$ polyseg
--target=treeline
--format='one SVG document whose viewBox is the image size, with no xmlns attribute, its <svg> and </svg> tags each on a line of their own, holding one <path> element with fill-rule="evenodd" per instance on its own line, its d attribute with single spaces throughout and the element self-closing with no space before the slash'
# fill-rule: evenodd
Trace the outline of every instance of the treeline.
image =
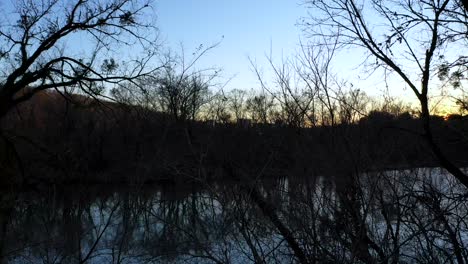
<svg viewBox="0 0 468 264">
<path fill-rule="evenodd" d="M 186 70 L 176 70 L 169 65 L 162 70 L 129 83 L 124 83 L 110 90 L 111 98 L 122 105 L 130 105 L 167 114 L 176 121 L 207 121 L 224 124 L 242 122 L 261 124 L 277 124 L 292 127 L 304 127 L 327 126 L 356 123 L 361 119 L 366 117 L 371 111 L 384 112 L 394 116 L 405 115 L 416 117 L 419 113 L 408 104 L 389 96 L 377 100 L 369 96 L 363 90 L 343 85 L 330 87 L 312 86 L 308 82 L 313 80 L 296 81 L 288 80 L 282 75 L 276 76 L 276 85 L 268 88 L 260 76 L 261 85 L 260 89 L 248 91 L 237 89 L 226 92 L 222 90 L 214 91 L 213 85 L 216 74 L 205 75 L 198 71 L 188 74 Z"/>
<path fill-rule="evenodd" d="M 148 107 L 98 100 L 75 94 L 63 94 L 56 92 L 43 92 L 11 111 L 2 123 L 3 134 L 16 146 L 15 173 L 34 186 L 39 182 L 82 182 L 87 183 L 100 182 L 127 183 L 201 181 L 229 178 L 223 172 L 222 166 L 230 164 L 254 177 L 260 174 L 264 177 L 306 177 L 312 175 L 340 175 L 351 172 L 438 165 L 421 136 L 420 120 L 405 112 L 398 115 L 388 112 L 372 111 L 355 122 L 350 123 L 342 122 L 332 126 L 328 125 L 301 127 L 285 122 L 262 122 L 239 118 L 237 123 L 229 122 L 178 119 L 173 115 L 160 112 Z M 462 166 L 467 153 L 466 142 L 460 142 L 460 135 L 466 134 L 468 123 L 464 118 L 448 121 L 435 116 L 433 122 L 436 137 L 449 157 Z"/>
</svg>

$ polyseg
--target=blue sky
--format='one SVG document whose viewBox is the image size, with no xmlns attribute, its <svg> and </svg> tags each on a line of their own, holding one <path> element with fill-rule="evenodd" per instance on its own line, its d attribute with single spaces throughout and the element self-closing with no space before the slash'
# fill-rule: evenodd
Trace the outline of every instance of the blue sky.
<svg viewBox="0 0 468 264">
<path fill-rule="evenodd" d="M 188 58 L 201 43 L 205 46 L 221 41 L 220 45 L 202 58 L 196 67 L 201 68 L 219 67 L 223 70 L 221 82 L 231 79 L 225 88 L 226 91 L 236 88 L 246 90 L 259 89 L 260 85 L 249 62 L 249 56 L 265 73 L 265 79 L 271 83 L 273 76 L 268 74 L 269 69 L 265 55 L 271 53 L 276 62 L 280 63 L 282 58 L 287 58 L 297 54 L 299 39 L 303 36 L 297 23 L 311 11 L 301 4 L 303 0 L 190 0 L 155 0 L 153 7 L 155 14 L 147 13 L 155 19 L 160 35 L 160 39 L 165 47 L 169 47 L 176 52 L 180 52 L 180 44 L 183 44 Z M 385 90 L 385 82 L 381 74 L 377 73 L 366 79 L 362 79 L 367 75 L 358 66 L 364 59 L 362 50 L 350 49 L 341 51 L 334 60 L 332 70 L 340 79 L 352 82 L 355 88 L 359 88 L 374 97 L 381 96 Z M 389 81 L 391 95 L 408 101 L 414 101 L 415 97 L 405 86 L 397 76 Z M 89 46 L 86 39 L 82 39 L 80 35 L 69 37 L 67 44 L 73 47 L 73 52 L 85 54 Z M 128 49 L 115 51 L 119 57 L 125 58 L 129 54 L 135 53 L 135 49 Z M 4 1 L 0 0 L 0 7 L 11 9 L 13 0 Z M 7 16 L 2 19 L 9 20 Z"/>
<path fill-rule="evenodd" d="M 253 71 L 248 58 L 254 60 L 261 70 L 265 73 L 264 79 L 271 82 L 274 78 L 269 73 L 266 56 L 270 51 L 276 63 L 280 63 L 282 58 L 286 58 L 296 55 L 301 34 L 301 27 L 296 24 L 302 17 L 306 17 L 309 10 L 302 4 L 304 0 L 155 0 L 153 7 L 154 14 L 148 13 L 155 21 L 158 28 L 163 46 L 171 48 L 175 52 L 180 52 L 180 43 L 184 46 L 188 58 L 201 43 L 205 46 L 221 41 L 219 46 L 212 50 L 199 61 L 197 68 L 204 68 L 217 67 L 222 69 L 222 78 L 219 82 L 231 81 L 226 85 L 225 90 L 237 88 L 246 90 L 259 89 L 260 85 Z M 368 80 L 359 80 L 358 75 L 365 76 L 354 69 L 362 61 L 360 53 L 353 50 L 344 52 L 334 59 L 333 70 L 340 78 L 352 81 L 357 86 L 370 94 L 377 95 L 382 93 L 382 78 L 374 77 Z M 89 41 L 80 34 L 70 36 L 63 44 L 68 47 L 72 47 L 73 53 L 80 54 L 86 54 L 91 47 Z M 131 55 L 135 49 L 116 50 L 111 56 L 120 56 L 124 58 Z M 0 8 L 12 9 L 14 0 L 8 0 L 4 2 L 0 1 Z"/>
<path fill-rule="evenodd" d="M 272 54 L 276 57 L 292 55 L 297 47 L 300 34 L 300 28 L 296 26 L 297 21 L 307 14 L 305 8 L 299 4 L 302 0 L 173 0 L 154 0 L 153 7 L 156 25 L 159 29 L 160 37 L 164 47 L 169 47 L 175 52 L 180 52 L 180 44 L 183 44 L 188 57 L 201 44 L 207 46 L 221 41 L 220 45 L 201 59 L 197 65 L 200 68 L 218 67 L 222 69 L 223 81 L 231 80 L 226 87 L 226 91 L 234 88 L 244 89 L 259 88 L 257 79 L 251 69 L 248 57 L 257 61 L 260 65 L 266 63 L 265 54 L 269 53 L 272 47 Z M 79 34 L 75 34 L 68 37 L 62 44 L 72 48 L 74 54 L 85 54 L 92 46 L 88 39 Z M 0 0 L 0 9 L 9 10 L 2 14 L 12 14 L 16 0 Z M 119 50 L 110 56 L 129 56 L 136 50 L 130 49 Z M 7 21 L 10 19 L 3 17 L 0 21 Z"/>
<path fill-rule="evenodd" d="M 302 4 L 302 0 L 228 0 L 224 1 L 208 0 L 157 0 L 155 4 L 156 19 L 163 43 L 178 52 L 181 42 L 189 55 L 200 44 L 208 45 L 222 40 L 221 44 L 202 59 L 198 65 L 200 68 L 215 66 L 222 68 L 224 80 L 234 77 L 225 88 L 226 91 L 235 88 L 247 90 L 252 88 L 259 89 L 260 85 L 249 63 L 248 57 L 252 58 L 265 73 L 265 79 L 271 83 L 273 76 L 268 74 L 268 67 L 265 55 L 271 53 L 276 62 L 281 62 L 282 57 L 286 58 L 297 54 L 299 39 L 304 37 L 301 33 L 301 27 L 297 25 L 301 18 L 307 16 L 310 11 Z M 359 88 L 377 99 L 387 91 L 383 72 L 369 75 L 358 66 L 363 62 L 363 51 L 359 49 L 342 50 L 334 59 L 332 70 L 339 78 L 352 82 L 355 88 Z M 390 95 L 400 98 L 407 102 L 415 102 L 415 97 L 398 76 L 392 75 L 393 78 L 387 79 Z"/>
<path fill-rule="evenodd" d="M 306 9 L 294 0 L 258 0 L 252 1 L 246 0 L 230 1 L 202 0 L 195 1 L 181 0 L 160 0 L 156 3 L 157 23 L 162 39 L 166 45 L 178 51 L 178 45 L 182 43 L 187 52 L 193 50 L 201 44 L 208 45 L 222 40 L 220 45 L 201 60 L 199 67 L 217 66 L 223 69 L 223 75 L 226 79 L 235 76 L 226 87 L 226 89 L 238 88 L 247 89 L 258 87 L 258 83 L 248 61 L 249 56 L 260 64 L 266 63 L 265 54 L 269 53 L 271 46 L 273 55 L 280 58 L 282 53 L 285 57 L 292 54 L 297 47 L 300 34 L 300 28 L 296 26 L 297 21 L 306 14 Z"/>
<path fill-rule="evenodd" d="M 310 11 L 303 5 L 301 0 L 241 0 L 233 1 L 199 0 L 195 1 L 183 0 L 157 0 L 155 4 L 156 22 L 164 45 L 176 51 L 180 51 L 181 42 L 188 55 L 201 44 L 206 46 L 222 40 L 220 45 L 202 58 L 197 67 L 201 68 L 215 66 L 223 69 L 224 82 L 233 77 L 226 86 L 225 90 L 237 88 L 246 90 L 261 88 L 258 80 L 253 71 L 248 58 L 254 60 L 263 73 L 266 80 L 271 82 L 273 78 L 269 73 L 269 67 L 265 56 L 271 52 L 275 62 L 280 63 L 281 59 L 296 55 L 299 47 L 299 39 L 304 37 L 298 24 L 301 18 L 306 17 Z M 365 80 L 358 78 L 367 75 L 355 69 L 362 61 L 362 53 L 357 50 L 342 51 L 334 60 L 333 70 L 340 78 L 348 80 L 371 95 L 381 95 L 385 89 L 385 85 L 381 76 L 373 76 Z M 399 80 L 396 85 L 401 86 Z"/>
</svg>

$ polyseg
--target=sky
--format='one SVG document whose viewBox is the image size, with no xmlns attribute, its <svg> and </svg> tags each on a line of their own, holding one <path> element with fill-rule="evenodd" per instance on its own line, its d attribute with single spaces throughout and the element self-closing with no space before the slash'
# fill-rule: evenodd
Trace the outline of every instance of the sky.
<svg viewBox="0 0 468 264">
<path fill-rule="evenodd" d="M 271 54 L 276 63 L 281 63 L 282 58 L 292 57 L 298 53 L 300 39 L 306 42 L 302 29 L 298 22 L 312 11 L 302 4 L 304 0 L 157 0 L 153 3 L 154 17 L 159 30 L 160 40 L 164 47 L 170 47 L 175 53 L 180 52 L 180 45 L 184 46 L 186 56 L 189 60 L 193 51 L 202 44 L 206 47 L 218 42 L 221 44 L 200 59 L 197 69 L 216 67 L 222 69 L 222 77 L 217 84 L 226 84 L 223 90 L 241 89 L 245 90 L 260 89 L 260 84 L 252 68 L 249 58 L 253 60 L 260 70 L 265 73 L 264 79 L 271 83 L 273 79 L 266 56 Z M 352 49 L 342 51 L 334 58 L 332 70 L 339 78 L 353 83 L 353 87 L 361 89 L 371 96 L 376 97 L 382 96 L 386 89 L 386 84 L 381 74 L 368 75 L 358 68 L 364 57 L 362 51 Z M 389 81 L 390 95 L 395 97 L 402 98 L 406 101 L 415 102 L 415 96 L 397 76 Z M 78 35 L 69 40 L 75 52 L 79 53 L 81 49 L 89 49 L 84 40 Z M 0 0 L 0 6 L 12 8 L 13 0 L 4 2 Z M 126 53 L 133 53 L 136 51 L 128 48 Z"/>
<path fill-rule="evenodd" d="M 231 81 L 226 85 L 226 89 L 240 88 L 247 89 L 258 87 L 258 82 L 252 69 L 248 57 L 256 60 L 260 67 L 266 62 L 265 55 L 269 54 L 271 49 L 272 53 L 277 57 L 292 55 L 297 46 L 301 30 L 296 24 L 301 17 L 306 15 L 305 8 L 293 0 L 258 0 L 252 1 L 246 0 L 228 1 L 206 0 L 191 1 L 185 0 L 160 0 L 156 2 L 157 23 L 163 43 L 177 51 L 181 42 L 187 51 L 193 50 L 201 44 L 205 46 L 221 41 L 220 45 L 204 57 L 200 63 L 199 67 L 217 66 L 223 69 L 223 77 L 227 80 L 232 77 Z"/>
<path fill-rule="evenodd" d="M 159 0 L 155 2 L 156 21 L 163 44 L 175 51 L 180 51 L 181 43 L 189 56 L 201 43 L 205 46 L 221 41 L 220 45 L 205 55 L 197 66 L 201 68 L 214 66 L 223 69 L 222 75 L 225 82 L 229 81 L 223 89 L 227 91 L 237 88 L 245 90 L 260 89 L 260 84 L 252 68 L 249 58 L 253 60 L 264 75 L 264 79 L 271 82 L 273 78 L 266 56 L 271 54 L 276 63 L 281 63 L 281 59 L 291 57 L 298 53 L 300 40 L 305 41 L 301 26 L 297 24 L 301 18 L 307 17 L 310 11 L 303 4 L 303 0 L 231 0 L 227 1 L 205 0 L 192 1 L 184 0 Z M 334 59 L 333 70 L 343 79 L 351 82 L 372 96 L 378 96 L 385 92 L 385 84 L 381 76 L 374 75 L 369 78 L 366 74 L 356 69 L 362 61 L 362 53 L 354 50 L 344 51 Z M 391 84 L 401 88 L 395 90 L 393 95 L 397 96 L 404 91 L 404 85 L 398 81 Z"/>
<path fill-rule="evenodd" d="M 182 43 L 187 53 L 202 44 L 206 46 L 221 41 L 220 45 L 203 58 L 198 65 L 199 68 L 216 66 L 223 70 L 224 81 L 230 80 L 223 89 L 227 91 L 235 88 L 247 90 L 254 89 L 260 89 L 260 84 L 249 61 L 249 56 L 264 73 L 265 80 L 271 81 L 273 77 L 268 71 L 266 55 L 271 54 L 276 62 L 280 63 L 282 58 L 294 56 L 298 51 L 300 39 L 304 40 L 303 28 L 297 24 L 301 18 L 308 16 L 309 10 L 302 4 L 303 0 L 228 0 L 224 1 L 210 0 L 157 0 L 155 4 L 156 20 L 162 42 L 177 51 Z M 413 104 L 417 103 L 416 98 L 399 77 L 384 80 L 383 73 L 370 75 L 366 74 L 359 66 L 363 59 L 363 51 L 357 50 L 348 50 L 340 53 L 334 60 L 332 71 L 342 79 L 353 83 L 353 87 L 361 89 L 369 95 L 377 98 L 387 92 L 392 96 Z"/>
<path fill-rule="evenodd" d="M 270 82 L 274 79 L 266 57 L 271 54 L 275 63 L 281 64 L 282 57 L 286 59 L 298 54 L 300 38 L 305 41 L 302 28 L 298 23 L 302 18 L 307 17 L 310 10 L 303 4 L 304 0 L 160 0 L 154 0 L 152 7 L 155 14 L 151 19 L 155 21 L 163 47 L 172 49 L 176 53 L 180 53 L 180 45 L 184 47 L 186 58 L 190 59 L 192 52 L 202 44 L 206 47 L 218 42 L 218 46 L 202 57 L 195 67 L 199 69 L 216 67 L 222 70 L 221 74 L 222 78 L 217 81 L 218 87 L 226 84 L 223 89 L 227 91 L 234 89 L 260 89 L 260 84 L 252 68 L 249 58 L 253 61 L 264 74 L 264 79 Z M 358 77 L 366 76 L 355 69 L 361 61 L 362 54 L 354 51 L 346 51 L 334 59 L 332 71 L 344 80 L 348 80 L 370 95 L 377 96 L 383 93 L 385 84 L 379 76 L 373 76 L 365 80 Z M 66 47 L 72 46 L 75 53 L 84 54 L 90 49 L 87 39 L 79 35 L 72 35 L 67 40 Z M 117 50 L 118 55 L 125 57 L 135 53 L 134 49 Z M 0 1 L 0 7 L 13 8 L 15 0 Z M 153 16 L 150 10 L 149 16 Z M 401 86 L 400 83 L 393 86 Z"/>
<path fill-rule="evenodd" d="M 266 61 L 265 55 L 271 51 L 274 56 L 279 58 L 283 55 L 286 57 L 292 55 L 297 46 L 301 30 L 296 24 L 299 19 L 307 14 L 306 9 L 301 4 L 301 0 L 169 0 L 155 0 L 152 4 L 156 25 L 159 31 L 161 41 L 164 47 L 170 48 L 176 53 L 180 52 L 180 44 L 184 46 L 186 55 L 189 59 L 193 51 L 202 44 L 206 47 L 215 43 L 220 42 L 218 46 L 203 57 L 196 66 L 200 68 L 206 68 L 217 67 L 222 69 L 222 84 L 227 83 L 225 90 L 237 88 L 246 90 L 259 87 L 259 83 L 252 69 L 248 57 L 256 61 L 262 69 Z M 65 45 L 78 54 L 85 53 L 93 47 L 88 43 L 88 39 L 78 34 L 68 36 Z M 16 0 L 0 0 L 0 8 L 6 8 L 6 10 L 14 10 Z M 118 50 L 119 55 L 125 57 L 135 52 L 135 50 Z M 0 18 L 0 21 L 12 19 L 4 19 Z"/>
</svg>

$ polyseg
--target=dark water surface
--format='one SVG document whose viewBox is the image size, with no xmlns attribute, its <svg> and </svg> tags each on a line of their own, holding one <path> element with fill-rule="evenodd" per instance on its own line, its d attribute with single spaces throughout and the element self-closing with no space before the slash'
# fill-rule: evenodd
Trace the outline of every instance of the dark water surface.
<svg viewBox="0 0 468 264">
<path fill-rule="evenodd" d="M 224 182 L 197 185 L 145 186 L 115 186 L 105 185 L 52 187 L 42 191 L 19 192 L 10 196 L 4 194 L 2 220 L 2 254 L 4 262 L 15 263 L 260 263 L 293 263 L 297 261 L 284 236 L 251 198 L 249 190 L 235 183 Z M 417 169 L 364 174 L 348 179 L 307 178 L 256 182 L 256 188 L 275 213 L 290 231 L 310 260 L 322 263 L 338 263 L 371 262 L 379 260 L 402 262 L 413 262 L 420 259 L 422 263 L 452 261 L 458 256 L 466 258 L 465 243 L 468 243 L 467 195 L 439 169 Z"/>
<path fill-rule="evenodd" d="M 208 263 L 248 262 L 249 255 L 243 252 L 248 250 L 238 229 L 242 229 L 238 214 L 245 214 L 249 211 L 258 211 L 248 202 L 242 201 L 244 198 L 237 186 L 228 184 L 218 184 L 211 186 L 182 186 L 70 186 L 47 190 L 47 192 L 27 192 L 18 194 L 12 214 L 6 228 L 3 256 L 12 263 L 151 263 L 181 262 Z M 267 240 L 272 249 L 282 245 L 280 239 L 276 242 L 272 233 L 266 230 L 258 232 L 258 240 Z M 247 222 L 247 215 L 241 217 Z"/>
</svg>

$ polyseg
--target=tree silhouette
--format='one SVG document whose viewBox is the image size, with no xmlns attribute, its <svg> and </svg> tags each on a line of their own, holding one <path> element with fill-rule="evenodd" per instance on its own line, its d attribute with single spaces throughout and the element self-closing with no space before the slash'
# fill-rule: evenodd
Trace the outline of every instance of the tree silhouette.
<svg viewBox="0 0 468 264">
<path fill-rule="evenodd" d="M 117 83 L 130 80 L 147 73 L 146 66 L 155 52 L 150 49 L 154 44 L 155 40 L 148 37 L 154 28 L 151 22 L 144 19 L 145 10 L 149 9 L 151 1 L 121 0 L 88 1 L 84 0 L 64 1 L 60 0 L 46 1 L 19 0 L 14 2 L 11 8 L 5 7 L 0 13 L 8 20 L 0 22 L 0 63 L 1 67 L 0 86 L 0 117 L 4 116 L 13 106 L 29 99 L 39 91 L 54 88 L 77 87 L 83 92 L 93 96 L 102 95 L 106 83 Z M 120 48 L 129 45 L 139 45 L 147 51 L 143 57 L 120 64 L 108 56 Z M 75 42 L 77 38 L 81 40 L 86 49 L 82 55 L 74 51 L 78 48 L 79 42 L 72 47 L 65 44 Z"/>
<path fill-rule="evenodd" d="M 364 49 L 368 52 L 367 61 L 372 71 L 381 68 L 394 73 L 402 79 L 419 100 L 425 139 L 442 166 L 458 179 L 463 184 L 468 188 L 468 176 L 464 173 L 444 154 L 433 135 L 430 119 L 429 96 L 432 76 L 436 74 L 440 65 L 466 65 L 465 54 L 467 19 L 466 12 L 460 12 L 461 2 L 443 1 L 427 1 L 422 2 L 406 1 L 394 1 L 390 2 L 375 0 L 369 2 L 363 1 L 334 0 L 332 1 L 306 1 L 314 11 L 310 21 L 305 20 L 304 25 L 310 38 L 322 40 L 318 45 L 336 45 L 335 39 L 339 36 L 339 46 L 356 46 Z M 457 54 L 453 56 L 445 56 L 444 51 L 451 47 Z M 379 23 L 379 27 L 374 27 L 375 23 Z M 418 39 L 412 36 L 419 34 Z M 372 16 L 373 24 L 369 21 Z"/>
</svg>

